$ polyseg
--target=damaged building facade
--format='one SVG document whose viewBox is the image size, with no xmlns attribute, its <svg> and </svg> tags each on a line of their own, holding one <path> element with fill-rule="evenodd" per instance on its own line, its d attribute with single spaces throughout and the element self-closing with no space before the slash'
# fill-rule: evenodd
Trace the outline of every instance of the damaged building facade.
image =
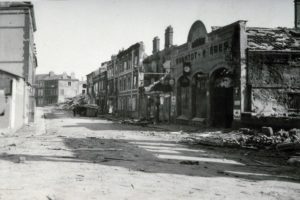
<svg viewBox="0 0 300 200">
<path fill-rule="evenodd" d="M 80 90 L 80 86 L 78 78 L 77 80 L 74 73 L 71 73 L 71 75 L 69 75 L 65 72 L 61 74 L 56 74 L 52 71 L 47 74 L 38 74 L 37 73 L 35 82 L 36 88 L 36 95 L 35 93 L 36 102 L 37 106 L 43 106 L 64 102 L 67 98 L 71 98 L 81 94 L 82 90 Z"/>
<path fill-rule="evenodd" d="M 299 126 L 300 110 L 300 33 L 297 29 L 277 28 L 272 29 L 268 28 L 247 28 L 246 31 L 248 44 L 247 59 L 246 95 L 248 99 L 245 103 L 245 112 L 242 116 L 242 120 L 250 124 L 262 123 L 271 125 L 278 124 L 290 127 Z"/>
<path fill-rule="evenodd" d="M 141 76 L 143 68 L 144 50 L 144 44 L 141 42 L 131 45 L 128 49 L 122 50 L 116 55 L 111 56 L 111 60 L 102 63 L 100 68 L 95 71 L 88 74 L 87 77 L 87 93 L 90 99 L 89 103 L 98 105 L 100 113 L 108 113 L 123 117 L 138 118 L 140 114 L 139 111 L 139 92 L 138 90 L 139 86 L 143 85 L 143 77 Z"/>
<path fill-rule="evenodd" d="M 186 43 L 177 47 L 172 56 L 171 67 L 175 84 L 176 112 L 174 118 L 175 122 L 187 124 L 204 124 L 214 126 L 229 127 L 242 124 L 261 126 L 265 125 L 285 127 L 299 127 L 300 101 L 299 91 L 300 61 L 299 56 L 300 44 L 298 28 L 262 28 L 246 27 L 246 21 L 239 21 L 223 27 L 213 27 L 209 34 L 201 21 L 196 21 L 190 29 Z"/>
<path fill-rule="evenodd" d="M 140 101 L 138 88 L 143 85 L 143 77 L 140 76 L 143 68 L 144 50 L 144 46 L 143 41 L 135 44 L 124 50 L 120 51 L 117 55 L 116 61 L 117 79 L 118 84 L 117 89 L 117 104 L 116 113 L 120 116 L 126 117 L 139 118 L 140 112 L 139 114 L 140 106 Z"/>
<path fill-rule="evenodd" d="M 239 21 L 234 23 L 214 30 L 208 34 L 205 25 L 200 21 L 196 21 L 192 26 L 189 32 L 186 43 L 177 47 L 173 53 L 171 62 L 172 76 L 175 82 L 174 91 L 174 98 L 176 102 L 176 111 L 174 114 L 174 121 L 186 124 L 208 124 L 214 126 L 231 126 L 233 117 L 240 118 L 240 114 L 243 109 L 241 90 L 243 81 L 241 74 L 242 68 L 245 68 L 245 57 L 246 41 L 242 34 L 245 28 L 246 21 Z"/>
<path fill-rule="evenodd" d="M 36 30 L 36 26 L 33 5 L 28 2 L 0 2 L 0 73 L 0 130 L 3 132 L 14 132 L 29 122 L 34 120 L 35 103 L 34 96 L 34 90 L 33 85 L 37 63 L 36 52 L 33 35 Z"/>
<path fill-rule="evenodd" d="M 140 89 L 140 103 L 145 106 L 141 106 L 141 117 L 150 120 L 154 120 L 158 122 L 171 122 L 171 99 L 172 89 L 170 81 L 172 81 L 170 78 L 170 71 L 171 55 L 176 46 L 173 45 L 173 28 L 170 26 L 168 26 L 165 31 L 165 43 L 164 48 L 160 51 L 160 40 L 158 37 L 154 37 L 153 42 L 153 47 L 152 54 L 146 57 L 143 62 L 143 79 L 144 85 Z"/>
<path fill-rule="evenodd" d="M 148 119 L 193 125 L 205 125 L 217 127 L 227 127 L 249 125 L 260 126 L 265 125 L 285 127 L 283 126 L 295 127 L 299 126 L 300 100 L 299 91 L 300 61 L 299 57 L 300 51 L 300 18 L 299 14 L 300 8 L 300 0 L 295 0 L 295 28 L 268 28 L 248 27 L 246 21 L 241 20 L 222 27 L 212 27 L 212 31 L 208 33 L 204 23 L 199 20 L 193 23 L 187 36 L 187 42 L 178 46 L 173 45 L 173 30 L 171 26 L 167 27 L 165 34 L 165 45 L 163 50 L 159 49 L 159 37 L 154 37 L 152 55 L 146 57 L 142 46 L 139 42 L 125 50 L 120 51 L 108 68 L 108 96 L 109 113 L 115 113 L 119 116 Z M 92 74 L 88 74 L 88 81 Z"/>
</svg>

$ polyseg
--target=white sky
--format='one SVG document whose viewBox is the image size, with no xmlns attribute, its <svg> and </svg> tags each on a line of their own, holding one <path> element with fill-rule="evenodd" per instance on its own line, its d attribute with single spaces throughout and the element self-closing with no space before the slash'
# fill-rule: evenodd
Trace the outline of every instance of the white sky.
<svg viewBox="0 0 300 200">
<path fill-rule="evenodd" d="M 294 21 L 294 0 L 33 0 L 37 25 L 37 31 L 35 34 L 35 40 L 37 47 L 38 66 L 37 73 L 47 73 L 51 70 L 61 74 L 64 70 L 68 73 L 74 72 L 78 78 L 85 77 L 85 75 L 99 67 L 102 62 L 109 60 L 111 55 L 118 53 L 119 49 L 128 47 L 136 42 L 143 41 L 145 45 L 147 55 L 151 54 L 152 48 L 152 39 L 156 36 L 160 37 L 160 47 L 164 47 L 164 33 L 165 29 L 168 25 L 172 25 L 174 30 L 174 44 L 181 44 L 186 42 L 188 32 L 194 21 L 199 19 L 203 21 L 209 32 L 211 26 L 219 25 L 220 26 L 229 24 L 239 20 L 248 20 L 248 26 L 267 27 L 293 27 Z"/>
</svg>

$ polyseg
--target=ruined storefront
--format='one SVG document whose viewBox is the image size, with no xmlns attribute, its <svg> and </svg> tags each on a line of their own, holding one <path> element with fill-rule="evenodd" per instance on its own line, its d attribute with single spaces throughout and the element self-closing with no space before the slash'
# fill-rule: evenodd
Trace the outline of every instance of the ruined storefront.
<svg viewBox="0 0 300 200">
<path fill-rule="evenodd" d="M 213 126 L 226 127 L 243 124 L 279 126 L 286 126 L 295 127 L 298 123 L 300 98 L 299 94 L 300 58 L 300 34 L 296 29 L 276 28 L 258 28 L 246 27 L 246 21 L 239 21 L 223 27 L 213 27 L 213 31 L 207 34 L 205 27 L 201 21 L 197 21 L 192 26 L 188 36 L 188 42 L 180 46 L 174 51 L 171 66 L 173 76 L 176 82 L 176 113 L 174 121 L 187 124 L 205 124 Z"/>
<path fill-rule="evenodd" d="M 245 21 L 239 21 L 224 27 L 215 28 L 211 33 L 207 33 L 205 26 L 201 21 L 196 21 L 192 26 L 188 35 L 188 42 L 180 46 L 173 52 L 171 66 L 172 71 L 171 75 L 175 80 L 175 96 L 176 108 L 174 121 L 186 124 L 206 124 L 216 126 L 230 127 L 234 118 L 234 114 L 239 116 L 241 109 L 241 92 L 242 85 L 240 80 L 243 63 L 241 61 L 243 57 L 241 52 L 245 45 L 241 42 L 242 32 L 245 26 Z"/>
<path fill-rule="evenodd" d="M 248 41 L 247 64 L 247 112 L 243 114 L 242 119 L 245 123 L 256 124 L 261 124 L 275 126 L 278 124 L 281 128 L 283 126 L 292 127 L 299 126 L 300 120 L 300 47 L 299 42 L 300 38 L 300 34 L 291 29 L 278 28 L 274 29 L 258 28 L 247 28 Z"/>
</svg>

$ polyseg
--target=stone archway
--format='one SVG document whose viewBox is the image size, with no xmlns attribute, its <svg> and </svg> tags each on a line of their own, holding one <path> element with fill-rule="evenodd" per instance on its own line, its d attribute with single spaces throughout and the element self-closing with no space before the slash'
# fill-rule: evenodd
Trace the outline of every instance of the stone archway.
<svg viewBox="0 0 300 200">
<path fill-rule="evenodd" d="M 208 79 L 208 75 L 204 74 L 205 73 L 198 72 L 193 76 L 192 83 L 192 114 L 193 118 L 203 118 L 201 119 L 207 118 L 207 92 L 208 86 L 207 88 Z"/>
<path fill-rule="evenodd" d="M 228 69 L 224 68 L 219 68 L 211 74 L 210 81 L 210 119 L 212 126 L 221 127 L 227 127 L 227 128 L 231 127 L 231 126 L 233 119 L 233 100 L 234 102 L 233 94 L 234 96 L 233 89 L 233 78 L 232 74 Z"/>
</svg>

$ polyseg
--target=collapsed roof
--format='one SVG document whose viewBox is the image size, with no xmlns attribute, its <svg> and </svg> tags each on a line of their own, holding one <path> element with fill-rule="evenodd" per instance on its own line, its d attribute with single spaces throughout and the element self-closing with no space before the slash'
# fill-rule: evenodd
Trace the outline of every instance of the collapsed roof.
<svg viewBox="0 0 300 200">
<path fill-rule="evenodd" d="M 287 51 L 300 50 L 300 33 L 295 30 L 286 28 L 264 28 L 250 27 L 246 27 L 246 32 L 248 40 L 248 48 L 254 50 L 280 50 Z"/>
</svg>

